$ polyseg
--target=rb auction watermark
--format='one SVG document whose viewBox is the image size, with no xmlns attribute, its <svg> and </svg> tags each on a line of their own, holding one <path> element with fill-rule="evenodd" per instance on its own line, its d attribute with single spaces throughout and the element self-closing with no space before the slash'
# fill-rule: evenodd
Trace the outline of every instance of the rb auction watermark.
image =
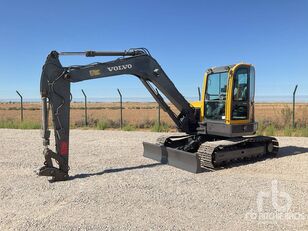
<svg viewBox="0 0 308 231">
<path fill-rule="evenodd" d="M 306 215 L 304 213 L 294 212 L 289 212 L 292 205 L 292 199 L 290 195 L 286 192 L 278 191 L 278 183 L 276 179 L 271 182 L 271 191 L 260 191 L 257 195 L 257 212 L 250 211 L 245 214 L 245 219 L 249 219 L 263 221 L 270 221 L 295 220 L 302 221 L 306 219 Z M 265 212 L 264 205 L 267 200 L 271 199 L 272 211 Z M 281 202 L 281 198 L 285 203 L 281 205 L 278 201 Z"/>
</svg>

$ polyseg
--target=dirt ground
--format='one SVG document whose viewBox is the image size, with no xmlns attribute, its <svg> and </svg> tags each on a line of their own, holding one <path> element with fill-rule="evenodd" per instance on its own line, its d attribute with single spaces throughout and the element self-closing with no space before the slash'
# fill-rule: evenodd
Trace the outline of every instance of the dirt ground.
<svg viewBox="0 0 308 231">
<path fill-rule="evenodd" d="M 165 165 L 159 164 L 142 156 L 142 141 L 153 142 L 162 133 L 80 130 L 71 130 L 70 180 L 65 182 L 49 183 L 45 177 L 37 177 L 32 171 L 43 164 L 42 145 L 39 130 L 18 130 L 0 129 L 0 136 L 0 230 L 308 230 L 308 138 L 286 137 L 278 137 L 281 147 L 278 158 L 232 167 L 217 171 L 194 174 Z"/>
</svg>

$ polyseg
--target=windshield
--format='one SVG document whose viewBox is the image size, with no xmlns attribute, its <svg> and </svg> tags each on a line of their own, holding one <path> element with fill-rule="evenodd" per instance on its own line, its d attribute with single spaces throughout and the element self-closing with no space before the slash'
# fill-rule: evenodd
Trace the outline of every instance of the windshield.
<svg viewBox="0 0 308 231">
<path fill-rule="evenodd" d="M 225 104 L 227 88 L 228 77 L 228 73 L 226 72 L 222 72 L 220 73 L 215 73 L 208 75 L 207 80 L 207 87 L 205 105 L 205 117 L 208 119 L 221 120 L 225 119 Z"/>
</svg>

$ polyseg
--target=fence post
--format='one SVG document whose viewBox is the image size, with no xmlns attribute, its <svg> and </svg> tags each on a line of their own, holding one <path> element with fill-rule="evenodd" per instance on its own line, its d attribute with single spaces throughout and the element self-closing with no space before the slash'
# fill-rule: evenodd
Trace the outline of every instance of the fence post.
<svg viewBox="0 0 308 231">
<path fill-rule="evenodd" d="M 20 108 L 21 112 L 21 122 L 23 122 L 23 98 L 21 94 L 16 90 L 16 92 L 20 97 L 20 107 L 21 109 Z"/>
<path fill-rule="evenodd" d="M 200 87 L 198 87 L 198 91 L 199 101 L 201 101 L 201 96 Z"/>
<path fill-rule="evenodd" d="M 295 96 L 297 89 L 298 85 L 296 85 L 293 93 L 293 118 L 292 123 L 294 129 L 295 127 Z"/>
<path fill-rule="evenodd" d="M 81 90 L 84 96 L 85 100 L 84 104 L 85 102 L 85 125 L 87 126 L 88 125 L 87 110 L 87 96 L 84 91 L 83 89 Z"/>
<path fill-rule="evenodd" d="M 160 120 L 161 122 L 160 117 L 160 104 L 158 104 L 157 110 L 158 108 L 157 114 L 158 112 L 157 117 L 158 129 L 160 129 L 160 124 L 161 124 Z M 157 89 L 156 88 L 157 96 L 159 94 Z"/>
<path fill-rule="evenodd" d="M 118 91 L 120 98 L 120 128 L 122 131 L 123 121 L 122 106 L 122 95 L 119 89 L 116 90 Z"/>
</svg>

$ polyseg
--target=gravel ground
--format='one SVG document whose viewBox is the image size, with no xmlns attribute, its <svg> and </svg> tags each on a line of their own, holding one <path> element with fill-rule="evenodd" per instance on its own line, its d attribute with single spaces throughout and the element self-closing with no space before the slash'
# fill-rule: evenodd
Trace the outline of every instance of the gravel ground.
<svg viewBox="0 0 308 231">
<path fill-rule="evenodd" d="M 0 214 L 0 230 L 196 230 L 308 230 L 308 138 L 299 138 L 279 137 L 281 147 L 278 158 L 234 167 L 212 172 L 193 174 L 165 165 L 161 165 L 142 156 L 142 141 L 154 142 L 161 133 L 78 130 L 71 130 L 70 180 L 65 182 L 49 183 L 45 177 L 37 177 L 32 171 L 41 166 L 43 161 L 41 140 L 39 130 L 12 130 L 0 129 L 0 197 L 1 201 Z M 257 203 L 258 194 L 262 200 Z"/>
</svg>

